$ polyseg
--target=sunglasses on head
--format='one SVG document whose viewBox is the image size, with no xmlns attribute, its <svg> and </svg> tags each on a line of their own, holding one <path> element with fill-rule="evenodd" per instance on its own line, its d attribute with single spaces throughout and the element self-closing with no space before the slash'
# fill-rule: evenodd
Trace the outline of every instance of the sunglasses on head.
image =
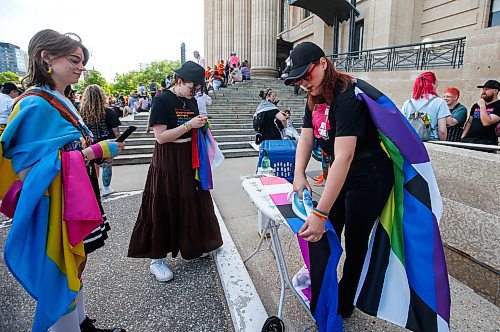
<svg viewBox="0 0 500 332">
<path fill-rule="evenodd" d="M 299 82 L 303 80 L 307 81 L 311 81 L 312 79 L 312 72 L 317 65 L 318 64 L 313 63 L 309 68 L 304 75 L 300 77 L 293 81 L 294 84 Z"/>
</svg>

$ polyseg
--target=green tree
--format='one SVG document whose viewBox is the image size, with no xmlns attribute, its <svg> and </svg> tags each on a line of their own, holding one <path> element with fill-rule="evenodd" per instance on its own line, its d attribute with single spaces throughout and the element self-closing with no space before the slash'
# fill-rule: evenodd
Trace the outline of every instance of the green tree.
<svg viewBox="0 0 500 332">
<path fill-rule="evenodd" d="M 2 84 L 8 82 L 17 83 L 15 84 L 20 83 L 20 77 L 15 73 L 9 71 L 5 72 L 0 72 L 0 84 Z"/>
<path fill-rule="evenodd" d="M 89 85 L 94 84 L 101 86 L 106 92 L 108 95 L 112 92 L 108 83 L 99 71 L 95 70 L 89 70 L 87 74 L 85 75 L 86 79 L 82 80 L 81 80 L 73 86 L 76 91 L 81 94 L 85 88 Z"/>
<path fill-rule="evenodd" d="M 158 61 L 152 62 L 150 66 L 140 71 L 132 71 L 122 74 L 117 74 L 113 84 L 111 84 L 111 90 L 113 94 L 120 92 L 127 95 L 137 89 L 138 82 L 142 82 L 147 87 L 151 79 L 154 79 L 159 87 L 162 81 L 165 80 L 166 76 L 174 74 L 173 70 L 180 67 L 180 61 L 162 60 L 164 61 Z"/>
</svg>

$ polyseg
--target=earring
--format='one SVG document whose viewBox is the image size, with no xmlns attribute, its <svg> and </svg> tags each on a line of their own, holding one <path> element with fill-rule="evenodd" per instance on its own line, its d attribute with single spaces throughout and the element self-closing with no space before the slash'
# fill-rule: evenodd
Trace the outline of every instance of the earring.
<svg viewBox="0 0 500 332">
<path fill-rule="evenodd" d="M 51 66 L 49 64 L 49 67 L 47 71 L 48 74 L 52 74 L 53 72 L 53 70 Z"/>
</svg>

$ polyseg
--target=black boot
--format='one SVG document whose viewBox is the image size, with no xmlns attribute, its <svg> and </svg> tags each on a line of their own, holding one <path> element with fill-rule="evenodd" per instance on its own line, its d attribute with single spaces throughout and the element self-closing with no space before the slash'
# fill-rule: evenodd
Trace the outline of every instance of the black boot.
<svg viewBox="0 0 500 332">
<path fill-rule="evenodd" d="M 81 332 L 126 332 L 126 330 L 121 328 L 102 329 L 98 328 L 95 327 L 94 324 L 96 320 L 95 319 L 91 319 L 87 316 L 84 321 L 80 324 L 80 328 Z"/>
</svg>

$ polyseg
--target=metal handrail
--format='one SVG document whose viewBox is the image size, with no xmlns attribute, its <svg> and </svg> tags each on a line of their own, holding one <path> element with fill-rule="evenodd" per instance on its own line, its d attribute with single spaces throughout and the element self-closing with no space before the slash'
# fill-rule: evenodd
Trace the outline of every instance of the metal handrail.
<svg viewBox="0 0 500 332">
<path fill-rule="evenodd" d="M 416 43 L 364 50 L 330 55 L 330 58 L 335 62 L 337 69 L 350 72 L 355 71 L 362 71 L 366 72 L 373 71 L 417 70 L 433 68 L 460 68 L 463 66 L 465 43 L 466 37 L 460 37 L 420 43 Z"/>
</svg>

